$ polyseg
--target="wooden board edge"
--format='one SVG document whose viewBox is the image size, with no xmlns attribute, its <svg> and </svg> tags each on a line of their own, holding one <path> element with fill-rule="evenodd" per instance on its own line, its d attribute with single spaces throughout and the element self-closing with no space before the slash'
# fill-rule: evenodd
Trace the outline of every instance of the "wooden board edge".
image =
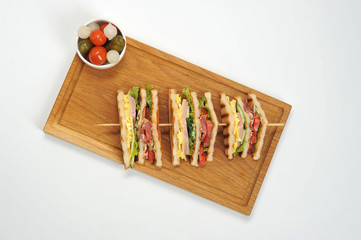
<svg viewBox="0 0 361 240">
<path fill-rule="evenodd" d="M 277 102 L 276 106 L 286 109 L 291 109 L 291 105 L 264 93 L 258 91 L 252 88 L 246 86 L 236 81 L 229 79 L 211 71 L 201 67 L 182 59 L 151 46 L 144 43 L 138 41 L 132 38 L 127 36 L 127 42 L 134 47 L 135 47 L 142 51 L 146 51 L 143 49 L 147 49 L 146 53 L 147 52 L 178 65 L 184 68 L 186 68 L 196 73 L 201 74 L 213 79 L 222 84 L 232 85 L 235 83 L 239 84 L 243 88 L 245 89 L 247 93 L 253 93 L 259 96 L 263 96 L 260 99 L 264 101 L 273 103 Z"/>
<path fill-rule="evenodd" d="M 120 156 L 114 153 L 115 147 L 105 143 L 101 143 L 89 137 L 57 123 L 55 123 L 52 125 L 46 126 L 46 133 L 54 136 L 75 145 L 82 148 L 90 151 L 98 155 L 109 159 L 119 163 L 123 164 L 123 162 L 120 157 Z M 96 142 L 96 145 L 91 142 Z"/>
<path fill-rule="evenodd" d="M 277 127 L 276 133 L 275 133 L 271 143 L 265 160 L 258 175 L 257 179 L 250 198 L 248 203 L 246 207 L 249 212 L 250 216 L 252 212 L 256 201 L 265 178 L 277 147 L 282 134 L 284 129 L 284 127 Z M 285 123 L 285 126 L 292 108 L 291 104 L 289 107 L 285 108 L 283 114 L 281 118 L 281 122 Z"/>
<path fill-rule="evenodd" d="M 64 81 L 61 87 L 57 97 L 48 118 L 43 130 L 45 132 L 51 131 L 51 125 L 53 124 L 55 117 L 57 114 L 60 106 L 63 101 L 65 94 L 68 90 L 69 86 L 73 79 L 74 75 L 74 74 L 78 68 L 79 63 L 84 65 L 84 64 L 76 54 L 73 59 L 72 63 Z"/>
</svg>

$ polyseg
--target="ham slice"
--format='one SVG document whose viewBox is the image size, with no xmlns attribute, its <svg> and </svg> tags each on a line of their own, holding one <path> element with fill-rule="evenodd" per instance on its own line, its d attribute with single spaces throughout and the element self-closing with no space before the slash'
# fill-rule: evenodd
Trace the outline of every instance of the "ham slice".
<svg viewBox="0 0 361 240">
<path fill-rule="evenodd" d="M 133 125 L 135 123 L 136 119 L 136 106 L 135 99 L 131 96 L 129 96 L 130 104 L 130 113 L 133 121 Z"/>
<path fill-rule="evenodd" d="M 247 112 L 252 114 L 252 116 L 254 116 L 254 112 L 252 107 L 250 106 L 249 106 L 247 98 L 245 98 L 244 101 L 244 110 Z"/>
<path fill-rule="evenodd" d="M 185 155 L 189 155 L 190 151 L 189 146 L 189 140 L 187 127 L 187 123 L 186 119 L 188 114 L 188 101 L 184 99 L 183 98 L 182 107 L 182 123 L 185 129 L 184 134 L 184 143 L 183 141 L 184 147 L 184 151 Z"/>
<path fill-rule="evenodd" d="M 207 115 L 203 115 L 200 117 L 201 129 L 201 139 L 200 139 L 202 143 L 205 139 L 207 134 L 207 127 L 206 125 Z"/>
<path fill-rule="evenodd" d="M 207 110 L 204 108 L 200 107 L 200 116 L 206 115 L 207 117 L 208 113 Z"/>
<path fill-rule="evenodd" d="M 152 138 L 152 132 L 151 134 L 152 123 L 151 125 L 150 121 L 146 120 L 142 125 L 141 129 L 140 130 L 140 134 L 141 140 L 149 146 L 150 146 Z"/>
<path fill-rule="evenodd" d="M 250 144 L 249 148 L 248 153 L 253 153 L 254 151 L 254 146 L 257 141 L 257 134 L 259 129 L 260 123 L 260 118 L 258 113 L 256 113 L 251 125 L 252 133 L 250 140 Z"/>
</svg>

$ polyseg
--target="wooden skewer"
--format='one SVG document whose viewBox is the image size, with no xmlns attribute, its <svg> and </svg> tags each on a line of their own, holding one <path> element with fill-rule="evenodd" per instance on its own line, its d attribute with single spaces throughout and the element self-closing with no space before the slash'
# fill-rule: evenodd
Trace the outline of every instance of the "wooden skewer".
<svg viewBox="0 0 361 240">
<path fill-rule="evenodd" d="M 105 123 L 106 124 L 96 124 L 96 126 L 111 127 L 116 127 L 120 126 L 120 124 L 116 124 L 110 123 L 109 124 Z M 271 127 L 275 127 L 279 126 L 283 127 L 284 125 L 284 123 L 269 123 L 268 126 Z M 173 125 L 170 123 L 161 123 L 160 122 L 159 127 L 169 127 Z M 220 124 L 218 125 L 223 127 L 227 125 L 226 123 L 218 123 Z"/>
<path fill-rule="evenodd" d="M 282 127 L 286 124 L 282 123 L 268 123 L 269 124 L 266 126 L 271 126 L 269 127 L 276 126 L 282 126 Z"/>
<path fill-rule="evenodd" d="M 116 127 L 121 125 L 119 124 L 113 124 L 109 123 L 111 124 L 95 124 L 95 126 L 112 127 Z"/>
</svg>

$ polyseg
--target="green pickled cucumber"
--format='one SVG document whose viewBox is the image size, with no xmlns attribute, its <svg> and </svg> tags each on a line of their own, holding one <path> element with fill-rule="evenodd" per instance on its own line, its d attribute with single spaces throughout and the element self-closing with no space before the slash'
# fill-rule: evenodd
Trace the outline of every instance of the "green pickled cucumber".
<svg viewBox="0 0 361 240">
<path fill-rule="evenodd" d="M 112 39 L 105 47 L 107 51 L 114 50 L 118 51 L 120 54 L 124 48 L 125 44 L 125 42 L 124 38 L 121 37 L 123 36 L 118 35 Z"/>
<path fill-rule="evenodd" d="M 85 54 L 89 52 L 94 45 L 91 42 L 89 38 L 88 39 L 84 39 L 79 42 L 78 45 L 79 51 L 83 54 Z"/>
</svg>

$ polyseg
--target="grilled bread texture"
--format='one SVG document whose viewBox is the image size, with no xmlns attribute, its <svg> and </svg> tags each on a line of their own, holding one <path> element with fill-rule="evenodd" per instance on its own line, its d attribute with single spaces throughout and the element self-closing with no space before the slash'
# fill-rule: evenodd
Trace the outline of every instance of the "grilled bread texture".
<svg viewBox="0 0 361 240">
<path fill-rule="evenodd" d="M 211 117 L 213 125 L 211 141 L 210 142 L 209 148 L 207 152 L 207 156 L 206 161 L 209 162 L 213 161 L 214 147 L 214 146 L 216 139 L 218 128 L 219 123 L 217 117 L 216 113 L 215 113 L 212 101 L 211 93 L 210 92 L 206 92 L 205 95 L 206 99 L 205 103 L 209 110 L 209 113 Z"/>
<path fill-rule="evenodd" d="M 229 100 L 225 93 L 221 93 L 220 96 L 221 114 L 222 122 L 227 124 L 226 125 L 223 129 L 224 141 L 225 149 L 225 153 L 228 159 L 232 159 L 234 151 L 233 146 L 236 139 L 235 138 L 234 134 L 233 134 L 235 126 L 235 120 Z"/>
</svg>

